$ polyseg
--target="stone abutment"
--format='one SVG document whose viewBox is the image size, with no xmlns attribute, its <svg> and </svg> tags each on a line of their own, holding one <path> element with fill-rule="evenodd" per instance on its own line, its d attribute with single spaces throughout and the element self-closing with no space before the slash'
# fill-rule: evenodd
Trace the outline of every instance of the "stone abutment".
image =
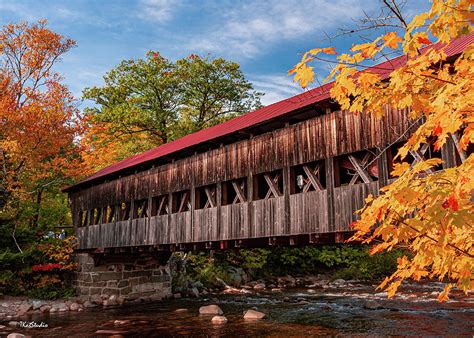
<svg viewBox="0 0 474 338">
<path fill-rule="evenodd" d="M 74 283 L 78 295 L 94 303 L 101 303 L 105 305 L 114 305 L 129 301 L 140 299 L 157 300 L 170 297 L 172 294 L 170 269 L 167 263 L 170 254 L 159 254 L 139 253 L 109 254 L 77 253 L 78 269 Z"/>
</svg>

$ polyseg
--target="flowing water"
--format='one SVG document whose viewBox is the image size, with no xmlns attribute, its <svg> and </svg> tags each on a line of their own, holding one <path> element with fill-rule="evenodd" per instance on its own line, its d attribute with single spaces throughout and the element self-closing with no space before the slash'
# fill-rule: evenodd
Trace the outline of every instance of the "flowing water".
<svg viewBox="0 0 474 338">
<path fill-rule="evenodd" d="M 294 289 L 281 292 L 263 293 L 247 295 L 230 295 L 212 296 L 208 298 L 169 300 L 157 303 L 127 305 L 123 307 L 104 309 L 100 308 L 88 309 L 81 313 L 72 313 L 48 315 L 32 315 L 29 320 L 48 323 L 49 328 L 24 330 L 15 330 L 35 337 L 94 336 L 104 337 L 113 335 L 151 337 L 184 336 L 211 337 L 229 336 L 234 337 L 296 337 L 348 335 L 357 336 L 465 336 L 472 337 L 474 333 L 474 298 L 457 293 L 448 302 L 440 304 L 432 292 L 434 287 L 439 290 L 440 286 L 435 284 L 405 287 L 401 293 L 393 299 L 387 301 L 385 293 L 376 293 L 373 286 L 358 284 L 339 289 Z M 198 315 L 199 306 L 218 303 L 228 320 L 227 324 L 213 325 L 208 317 Z M 260 321 L 243 321 L 242 312 L 252 307 L 267 314 L 267 318 Z M 378 309 L 368 309 L 367 301 L 377 305 Z M 184 312 L 174 312 L 184 308 L 188 310 Z M 119 326 L 117 320 L 123 321 Z"/>
</svg>

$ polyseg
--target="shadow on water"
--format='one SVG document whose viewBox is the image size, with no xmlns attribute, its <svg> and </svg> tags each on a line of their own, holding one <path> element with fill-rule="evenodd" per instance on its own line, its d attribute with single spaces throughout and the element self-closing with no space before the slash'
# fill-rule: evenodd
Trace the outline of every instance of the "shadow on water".
<svg viewBox="0 0 474 338">
<path fill-rule="evenodd" d="M 74 336 L 103 336 L 120 335 L 125 337 L 140 336 L 160 337 L 177 336 L 218 337 L 222 336 L 239 337 L 293 337 L 329 335 L 382 336 L 390 335 L 399 336 L 413 335 L 418 336 L 473 336 L 474 302 L 472 296 L 457 296 L 454 300 L 442 304 L 438 303 L 428 290 L 406 290 L 393 300 L 387 300 L 385 294 L 374 292 L 372 287 L 360 285 L 348 291 L 338 290 L 291 290 L 281 293 L 246 295 L 231 295 L 219 296 L 215 299 L 191 299 L 169 300 L 158 303 L 128 305 L 120 308 L 98 309 L 90 309 L 84 312 L 49 315 L 35 314 L 27 319 L 39 322 L 43 321 L 49 325 L 48 329 L 15 330 L 35 337 Z M 228 320 L 227 324 L 217 326 L 212 324 L 209 317 L 202 317 L 198 315 L 199 306 L 216 302 L 223 310 Z M 267 314 L 266 320 L 254 322 L 243 321 L 243 311 L 254 308 Z M 376 309 L 369 309 L 366 305 L 367 301 L 376 302 Z M 180 308 L 186 308 L 187 312 L 174 312 Z M 118 326 L 116 320 L 123 321 Z"/>
</svg>

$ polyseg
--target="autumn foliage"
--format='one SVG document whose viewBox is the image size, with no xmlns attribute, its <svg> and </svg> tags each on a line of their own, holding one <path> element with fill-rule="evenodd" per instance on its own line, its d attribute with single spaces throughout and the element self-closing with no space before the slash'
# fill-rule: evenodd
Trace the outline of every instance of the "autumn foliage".
<svg viewBox="0 0 474 338">
<path fill-rule="evenodd" d="M 0 214 L 1 218 L 18 222 L 28 203 L 33 206 L 33 210 L 27 216 L 31 225 L 37 225 L 44 194 L 54 188 L 62 187 L 73 178 L 83 173 L 79 156 L 80 150 L 74 139 L 83 132 L 83 125 L 74 99 L 66 86 L 61 83 L 61 77 L 54 69 L 55 64 L 60 60 L 61 56 L 75 46 L 75 42 L 49 30 L 45 20 L 33 24 L 23 23 L 6 25 L 0 31 L 0 58 L 1 62 L 0 75 L 0 187 L 1 193 Z"/>
<path fill-rule="evenodd" d="M 397 179 L 391 184 L 382 189 L 380 196 L 368 196 L 365 207 L 360 212 L 360 220 L 352 224 L 356 232 L 352 239 L 374 244 L 372 254 L 400 246 L 410 248 L 412 255 L 399 258 L 397 271 L 383 281 L 380 287 L 386 288 L 390 297 L 394 295 L 397 289 L 405 279 L 437 278 L 451 281 L 438 297 L 440 301 L 448 299 L 448 293 L 454 286 L 466 292 L 474 289 L 474 210 L 473 203 L 474 181 L 474 155 L 469 154 L 474 140 L 474 124 L 473 45 L 467 46 L 464 51 L 455 61 L 446 59 L 445 47 L 453 40 L 472 32 L 471 0 L 434 0 L 429 11 L 415 16 L 411 22 L 404 24 L 404 33 L 389 32 L 370 42 L 352 46 L 349 53 L 337 55 L 337 63 L 326 80 L 334 80 L 330 93 L 343 109 L 357 113 L 369 113 L 382 116 L 387 105 L 400 109 L 410 109 L 410 117 L 420 125 L 397 154 L 398 161 L 392 173 Z M 449 138 L 455 143 L 460 159 L 458 166 L 435 172 L 442 160 L 434 158 L 411 165 L 407 162 L 407 153 L 420 149 L 427 142 L 433 142 L 436 151 L 446 145 Z M 303 88 L 313 81 L 315 74 L 310 64 L 325 54 L 336 54 L 334 48 L 316 48 L 304 54 L 301 61 L 290 71 Z M 367 68 L 366 64 L 400 49 L 404 51 L 406 63 L 390 72 L 387 79 L 377 67 Z"/>
</svg>

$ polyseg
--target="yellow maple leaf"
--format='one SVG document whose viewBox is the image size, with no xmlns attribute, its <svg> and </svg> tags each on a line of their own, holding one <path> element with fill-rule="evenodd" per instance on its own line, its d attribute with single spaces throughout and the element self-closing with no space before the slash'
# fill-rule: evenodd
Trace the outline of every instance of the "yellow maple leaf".
<svg viewBox="0 0 474 338">
<path fill-rule="evenodd" d="M 294 82 L 299 82 L 300 85 L 303 89 L 307 87 L 310 82 L 311 84 L 314 80 L 314 74 L 313 67 L 306 65 L 308 64 L 304 64 L 294 70 L 295 75 L 294 78 Z"/>
<path fill-rule="evenodd" d="M 399 43 L 400 43 L 403 41 L 401 37 L 398 36 L 396 32 L 389 32 L 383 36 L 383 40 L 385 41 L 384 46 L 394 49 L 398 48 Z"/>
</svg>

